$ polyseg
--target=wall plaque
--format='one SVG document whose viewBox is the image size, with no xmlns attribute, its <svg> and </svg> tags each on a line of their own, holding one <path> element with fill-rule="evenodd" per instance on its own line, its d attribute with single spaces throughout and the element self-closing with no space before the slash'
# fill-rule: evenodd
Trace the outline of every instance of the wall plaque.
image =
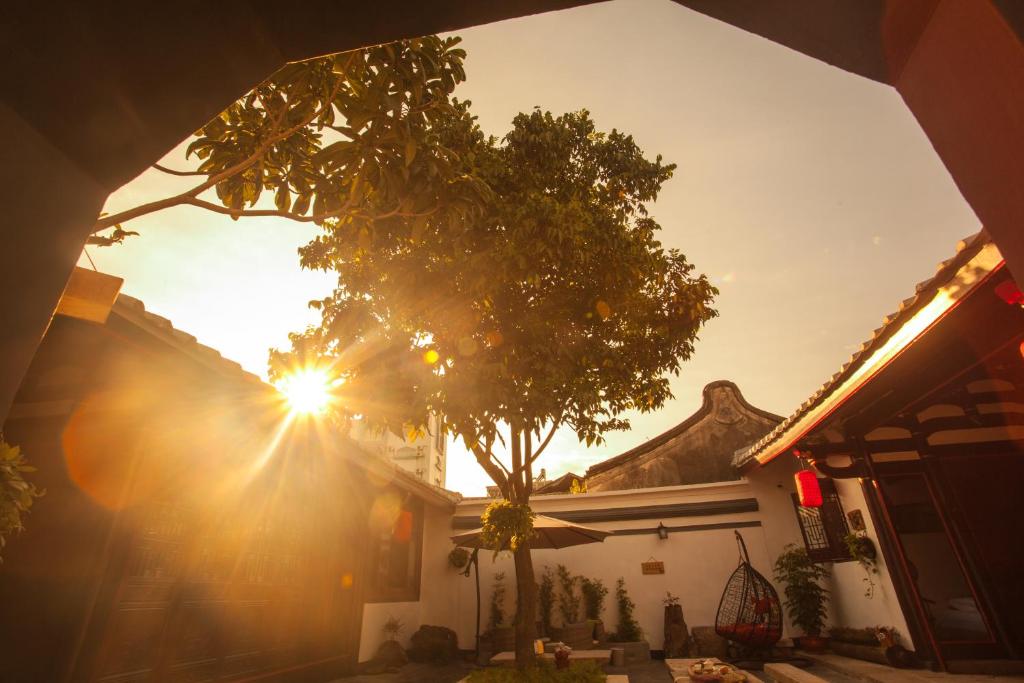
<svg viewBox="0 0 1024 683">
<path fill-rule="evenodd" d="M 665 569 L 664 562 L 655 560 L 652 558 L 647 561 L 641 563 L 642 574 L 646 575 L 665 574 Z"/>
</svg>

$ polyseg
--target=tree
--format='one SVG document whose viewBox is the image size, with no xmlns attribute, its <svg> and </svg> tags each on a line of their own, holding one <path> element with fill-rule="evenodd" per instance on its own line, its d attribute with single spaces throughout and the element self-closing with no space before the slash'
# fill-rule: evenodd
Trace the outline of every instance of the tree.
<svg viewBox="0 0 1024 683">
<path fill-rule="evenodd" d="M 34 467 L 27 465 L 19 447 L 8 445 L 0 435 L 0 562 L 7 538 L 24 530 L 22 517 L 29 512 L 35 498 L 44 494 L 31 483 L 26 481 L 23 476 L 26 473 L 35 471 Z"/>
<path fill-rule="evenodd" d="M 451 150 L 440 146 L 434 129 L 441 121 L 466 115 L 449 97 L 458 83 L 465 79 L 460 38 L 428 36 L 287 65 L 204 126 L 187 148 L 186 159 L 196 159 L 195 167 L 184 170 L 155 165 L 158 170 L 174 176 L 203 178 L 192 189 L 98 219 L 88 243 L 107 247 L 135 234 L 122 226 L 129 220 L 175 206 L 188 205 L 237 218 L 252 216 L 277 216 L 294 221 L 320 223 L 328 218 L 352 227 L 363 241 L 372 240 L 376 220 L 392 217 L 412 218 L 432 215 L 443 222 L 448 215 L 471 213 L 487 189 L 480 181 L 457 171 L 462 166 Z M 259 201 L 266 193 L 273 196 L 273 204 Z"/>
<path fill-rule="evenodd" d="M 310 304 L 321 311 L 321 324 L 291 336 L 292 350 L 271 352 L 272 373 L 297 365 L 319 364 L 340 379 L 338 397 L 341 408 L 398 433 L 422 430 L 430 413 L 444 415 L 444 429 L 462 439 L 506 498 L 494 511 L 494 547 L 513 548 L 517 581 L 516 656 L 520 667 L 531 661 L 536 617 L 536 586 L 527 539 L 532 531 L 531 497 L 534 465 L 559 427 L 572 430 L 587 446 L 602 442 L 606 432 L 630 428 L 625 412 L 657 410 L 672 396 L 668 380 L 691 355 L 700 326 L 717 314 L 710 306 L 716 291 L 677 250 L 663 248 L 656 238 L 659 226 L 647 211 L 675 166 L 647 160 L 630 135 L 598 132 L 587 111 L 558 115 L 535 111 L 517 115 L 503 140 L 485 137 L 470 116 L 451 117 L 437 128 L 442 146 L 457 151 L 462 173 L 480 178 L 490 189 L 480 214 L 460 221 L 439 221 L 434 215 L 392 219 L 372 242 L 363 241 L 343 222 L 326 221 L 323 234 L 299 251 L 304 267 L 336 271 L 339 284 L 330 296 Z M 467 102 L 455 105 L 468 114 Z"/>
</svg>

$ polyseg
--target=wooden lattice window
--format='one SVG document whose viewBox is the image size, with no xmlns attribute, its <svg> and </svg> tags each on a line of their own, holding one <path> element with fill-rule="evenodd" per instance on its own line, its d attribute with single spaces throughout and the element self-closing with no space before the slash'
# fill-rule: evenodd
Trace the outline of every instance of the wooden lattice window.
<svg viewBox="0 0 1024 683">
<path fill-rule="evenodd" d="M 835 561 L 846 561 L 852 559 L 845 541 L 849 530 L 839 496 L 831 479 L 819 479 L 823 500 L 822 506 L 817 508 L 800 506 L 797 494 L 791 494 L 806 549 L 810 558 L 816 562 Z"/>
</svg>

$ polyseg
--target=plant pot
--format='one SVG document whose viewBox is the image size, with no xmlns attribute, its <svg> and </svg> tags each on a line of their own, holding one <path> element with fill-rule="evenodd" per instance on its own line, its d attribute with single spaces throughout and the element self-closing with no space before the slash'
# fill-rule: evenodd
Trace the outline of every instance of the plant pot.
<svg viewBox="0 0 1024 683">
<path fill-rule="evenodd" d="M 826 651 L 829 643 L 829 638 L 824 636 L 811 636 L 805 635 L 796 639 L 799 648 L 811 653 L 822 653 Z"/>
<path fill-rule="evenodd" d="M 650 647 L 648 641 L 635 641 L 631 642 L 613 642 L 609 643 L 609 648 L 616 649 L 622 649 L 624 658 L 625 665 L 642 664 L 650 661 Z"/>
<path fill-rule="evenodd" d="M 552 629 L 552 639 L 564 643 L 575 650 L 580 650 L 593 649 L 593 639 L 594 627 L 593 622 L 585 621 L 580 623 L 564 625 L 560 628 Z"/>
<path fill-rule="evenodd" d="M 859 536 L 857 540 L 858 554 L 868 560 L 874 561 L 877 557 L 877 550 L 873 541 L 869 538 L 865 536 Z"/>
<path fill-rule="evenodd" d="M 489 639 L 491 648 L 495 654 L 515 650 L 515 632 L 513 627 L 499 627 L 491 630 Z"/>
</svg>

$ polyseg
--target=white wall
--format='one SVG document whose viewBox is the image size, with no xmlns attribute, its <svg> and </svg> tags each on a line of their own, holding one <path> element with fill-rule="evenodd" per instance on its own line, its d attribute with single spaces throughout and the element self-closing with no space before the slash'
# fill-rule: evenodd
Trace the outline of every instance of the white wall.
<svg viewBox="0 0 1024 683">
<path fill-rule="evenodd" d="M 901 634 L 903 644 L 912 648 L 908 627 L 897 598 L 890 574 L 880 549 L 877 559 L 878 574 L 871 577 L 875 585 L 873 596 L 869 598 L 865 597 L 864 569 L 856 562 L 833 563 L 830 589 L 832 593 L 831 616 L 834 624 L 857 628 L 879 626 L 893 627 Z M 879 549 L 878 533 L 871 520 L 864 495 L 858 479 L 834 480 L 845 512 L 860 510 L 865 520 L 867 535 Z"/>
<path fill-rule="evenodd" d="M 398 640 L 407 648 L 411 636 L 422 624 L 448 626 L 458 620 L 458 615 L 467 610 L 473 611 L 475 602 L 463 605 L 459 594 L 452 588 L 458 585 L 458 580 L 467 581 L 448 565 L 448 555 L 452 545 L 448 537 L 452 535 L 450 508 L 426 505 L 425 509 L 423 554 L 421 568 L 420 600 L 415 602 L 368 603 L 364 606 L 359 655 L 359 662 L 370 660 L 384 638 L 382 631 L 383 624 L 392 616 L 402 620 L 404 627 Z M 472 636 L 464 642 L 460 637 L 460 647 L 468 649 L 472 647 Z"/>
<path fill-rule="evenodd" d="M 733 528 L 675 531 L 663 542 L 653 530 L 660 522 L 671 528 L 716 524 L 756 523 L 761 525 L 738 528 L 745 540 L 753 567 L 774 583 L 771 565 L 787 543 L 803 544 L 792 502 L 794 459 L 780 458 L 740 481 L 634 490 L 536 496 L 531 505 L 537 513 L 595 509 L 629 509 L 648 506 L 757 498 L 759 511 L 589 523 L 593 527 L 606 530 L 652 529 L 649 533 L 608 537 L 604 542 L 557 550 L 539 550 L 532 553 L 538 581 L 545 566 L 565 564 L 572 573 L 603 581 L 608 590 L 603 617 L 607 630 L 615 630 L 618 618 L 614 594 L 617 578 L 624 577 L 627 590 L 636 605 L 635 615 L 653 649 L 663 647 L 663 602 L 667 591 L 679 597 L 688 626 L 712 626 L 725 583 L 738 565 L 739 556 Z M 380 627 L 392 615 L 404 622 L 403 643 L 423 624 L 446 626 L 456 631 L 460 649 L 474 648 L 476 596 L 473 577 L 464 577 L 447 563 L 453 530 L 451 512 L 441 507 L 426 507 L 420 600 L 416 602 L 367 604 L 364 610 L 359 661 L 370 659 L 383 639 Z M 857 627 L 883 625 L 896 627 L 909 645 L 909 635 L 886 566 L 880 556 L 874 598 L 864 598 L 863 569 L 855 562 L 832 564 L 830 625 Z M 486 631 L 493 573 L 505 571 L 507 618 L 514 614 L 515 574 L 511 558 L 506 554 L 493 561 L 491 552 L 481 552 L 481 629 Z M 836 481 L 845 512 L 859 508 L 864 514 L 870 537 L 878 542 L 857 480 Z M 456 505 L 456 516 L 479 515 L 490 501 L 485 499 L 467 499 Z M 651 558 L 665 562 L 665 575 L 642 575 L 641 563 Z M 786 619 L 786 636 L 800 635 Z M 783 586 L 775 585 L 782 598 Z"/>
<path fill-rule="evenodd" d="M 828 626 L 844 626 L 854 628 L 885 626 L 895 627 L 909 648 L 912 641 L 885 562 L 879 550 L 878 559 L 879 574 L 872 576 L 875 586 L 873 598 L 865 598 L 864 569 L 856 562 L 827 563 L 832 575 L 827 586 L 831 592 Z M 763 516 L 767 550 L 773 562 L 788 543 L 803 544 L 791 497 L 795 489 L 792 475 L 800 468 L 795 458 L 782 456 L 748 474 L 747 478 L 759 501 Z M 855 479 L 835 479 L 834 483 L 845 513 L 860 509 L 865 520 L 868 537 L 879 547 L 877 532 L 873 525 L 859 481 Z M 800 635 L 799 631 L 786 619 L 786 635 Z M 783 585 L 776 585 L 776 589 L 784 600 Z M 770 572 L 763 572 L 771 578 Z"/>
<path fill-rule="evenodd" d="M 732 529 L 672 532 L 664 542 L 653 532 L 636 535 L 613 536 L 600 543 L 557 550 L 534 550 L 533 557 L 538 580 L 544 567 L 565 564 L 572 573 L 603 581 L 608 590 L 603 617 L 607 630 L 614 630 L 618 620 L 614 591 L 617 578 L 624 577 L 628 593 L 636 605 L 635 615 L 653 649 L 663 646 L 663 599 L 668 590 L 679 597 L 688 626 L 713 625 L 718 604 L 727 580 L 738 565 L 738 549 Z M 539 496 L 532 501 L 535 512 L 601 508 L 630 508 L 639 506 L 753 498 L 749 484 L 740 482 L 667 487 L 629 491 L 598 492 L 575 496 L 565 495 Z M 460 606 L 453 623 L 462 648 L 472 648 L 475 630 L 475 598 L 473 578 L 454 577 L 450 592 L 424 594 L 425 605 L 437 600 Z M 667 527 L 760 521 L 760 512 L 589 523 L 602 530 L 653 529 L 662 521 Z M 514 568 L 510 557 L 504 556 L 493 562 L 491 553 L 481 553 L 482 630 L 486 628 L 493 573 L 506 572 L 506 615 L 514 613 Z M 769 569 L 764 532 L 760 527 L 741 528 L 754 567 L 767 575 Z M 480 514 L 488 501 L 468 500 L 458 505 L 457 515 Z M 664 575 L 642 575 L 641 563 L 651 558 L 665 562 Z M 557 623 L 557 604 L 554 613 Z"/>
</svg>

